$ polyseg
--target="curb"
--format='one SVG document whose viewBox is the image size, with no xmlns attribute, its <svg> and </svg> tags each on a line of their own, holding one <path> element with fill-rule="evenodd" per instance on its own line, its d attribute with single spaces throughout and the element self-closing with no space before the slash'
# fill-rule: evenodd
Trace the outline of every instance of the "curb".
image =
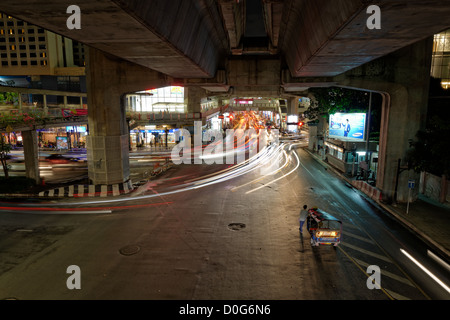
<svg viewBox="0 0 450 320">
<path fill-rule="evenodd" d="M 110 185 L 71 185 L 39 192 L 38 197 L 71 197 L 75 198 L 80 197 L 97 197 L 118 196 L 123 194 L 127 194 L 133 191 L 134 187 L 129 179 L 128 181 L 123 183 Z"/>
<path fill-rule="evenodd" d="M 442 254 L 449 258 L 450 256 L 450 252 L 444 247 L 438 243 L 422 231 L 409 221 L 403 217 L 393 209 L 382 201 L 381 191 L 371 186 L 366 183 L 362 184 L 364 181 L 359 181 L 351 180 L 347 178 L 340 172 L 330 165 L 325 163 L 309 150 L 306 148 L 304 148 L 312 157 L 322 165 L 330 169 L 342 179 L 357 189 L 366 196 L 372 200 L 383 209 L 386 211 L 399 222 L 409 229 L 418 236 L 430 246 L 434 248 Z M 369 186 L 364 188 L 364 185 Z"/>
<path fill-rule="evenodd" d="M 445 255 L 449 260 L 450 256 L 450 252 L 444 247 L 438 243 L 433 239 L 425 233 L 423 232 L 419 229 L 413 224 L 406 219 L 401 216 L 400 214 L 390 207 L 382 202 L 377 202 L 377 204 L 380 205 L 383 209 L 387 211 L 401 223 L 408 228 L 418 236 L 422 238 L 426 243 L 432 247 L 433 247 L 443 255 Z"/>
<path fill-rule="evenodd" d="M 71 198 L 94 197 L 103 197 L 118 196 L 138 191 L 139 186 L 145 183 L 168 170 L 174 165 L 170 162 L 153 169 L 149 176 L 149 178 L 134 184 L 129 180 L 123 183 L 110 185 L 70 185 L 66 186 L 43 191 L 35 194 L 0 194 L 0 197 L 7 198 L 32 198 L 36 199 L 43 198 Z"/>
</svg>

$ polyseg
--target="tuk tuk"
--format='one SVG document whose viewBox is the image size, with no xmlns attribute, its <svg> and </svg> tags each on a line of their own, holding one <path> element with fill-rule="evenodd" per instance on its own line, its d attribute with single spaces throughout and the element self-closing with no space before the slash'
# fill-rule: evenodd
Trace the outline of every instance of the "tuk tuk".
<svg viewBox="0 0 450 320">
<path fill-rule="evenodd" d="M 338 246 L 342 239 L 342 222 L 328 213 L 324 211 L 317 208 L 313 208 L 308 211 L 309 213 L 307 220 L 307 229 L 311 236 L 311 246 L 327 245 Z"/>
</svg>

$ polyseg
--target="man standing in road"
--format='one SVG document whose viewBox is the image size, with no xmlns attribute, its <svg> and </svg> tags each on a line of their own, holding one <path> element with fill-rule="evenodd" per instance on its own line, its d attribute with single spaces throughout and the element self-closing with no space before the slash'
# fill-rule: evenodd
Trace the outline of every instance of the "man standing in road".
<svg viewBox="0 0 450 320">
<path fill-rule="evenodd" d="M 308 205 L 304 205 L 302 211 L 301 209 L 299 217 L 300 227 L 299 226 L 300 233 L 304 233 L 302 231 L 304 223 L 305 222 L 308 215 L 307 206 Z"/>
</svg>

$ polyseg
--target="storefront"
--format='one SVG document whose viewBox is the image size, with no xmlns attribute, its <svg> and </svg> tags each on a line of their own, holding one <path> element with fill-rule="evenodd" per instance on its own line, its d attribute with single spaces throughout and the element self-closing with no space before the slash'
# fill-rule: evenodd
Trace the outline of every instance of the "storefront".
<svg viewBox="0 0 450 320">
<path fill-rule="evenodd" d="M 167 135 L 167 142 L 168 146 L 176 143 L 175 138 L 175 132 L 177 129 L 154 128 L 157 126 L 147 126 L 143 127 L 139 127 L 136 129 L 130 131 L 130 144 L 132 149 L 137 148 L 152 147 L 165 146 L 166 142 L 166 133 Z"/>
<path fill-rule="evenodd" d="M 319 154 L 332 165 L 344 173 L 351 175 L 356 175 L 360 169 L 368 170 L 368 168 L 376 173 L 378 158 L 378 142 L 371 142 L 368 150 L 365 142 L 344 141 L 333 139 L 329 139 L 325 141 L 324 146 L 319 148 Z M 369 165 L 367 165 L 367 159 L 369 159 Z M 367 151 L 368 151 L 368 158 L 367 155 Z"/>
<path fill-rule="evenodd" d="M 70 126 L 54 128 L 43 129 L 37 130 L 38 134 L 38 144 L 40 148 L 58 149 L 65 150 L 76 148 L 86 148 L 87 126 Z"/>
</svg>

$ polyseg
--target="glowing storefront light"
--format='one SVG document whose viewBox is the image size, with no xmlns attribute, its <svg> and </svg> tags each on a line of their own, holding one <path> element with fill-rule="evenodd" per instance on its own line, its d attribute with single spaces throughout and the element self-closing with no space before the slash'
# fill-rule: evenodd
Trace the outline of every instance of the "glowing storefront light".
<svg viewBox="0 0 450 320">
<path fill-rule="evenodd" d="M 130 108 L 134 111 L 147 112 L 160 112 L 183 113 L 185 112 L 184 97 L 184 88 L 177 86 L 170 86 L 166 87 L 154 89 L 150 89 L 131 95 L 132 101 Z"/>
</svg>

